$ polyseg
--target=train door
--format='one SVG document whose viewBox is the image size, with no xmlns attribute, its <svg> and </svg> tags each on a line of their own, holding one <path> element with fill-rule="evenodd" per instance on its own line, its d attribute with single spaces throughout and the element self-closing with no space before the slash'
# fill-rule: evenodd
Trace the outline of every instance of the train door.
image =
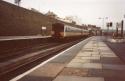
<svg viewBox="0 0 125 81">
<path fill-rule="evenodd" d="M 55 37 L 60 37 L 58 38 L 62 37 L 62 32 L 64 32 L 64 24 L 58 23 L 54 23 L 56 24 L 52 24 L 52 36 Z"/>
</svg>

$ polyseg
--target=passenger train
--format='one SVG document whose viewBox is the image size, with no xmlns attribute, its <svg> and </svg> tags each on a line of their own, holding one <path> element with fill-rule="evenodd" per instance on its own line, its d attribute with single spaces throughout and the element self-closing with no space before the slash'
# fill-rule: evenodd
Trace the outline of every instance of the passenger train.
<svg viewBox="0 0 125 81">
<path fill-rule="evenodd" d="M 56 23 L 52 24 L 52 37 L 59 38 L 69 37 L 82 36 L 88 36 L 89 35 L 89 31 L 86 29 L 80 28 L 73 26 L 65 24 L 59 23 Z"/>
</svg>

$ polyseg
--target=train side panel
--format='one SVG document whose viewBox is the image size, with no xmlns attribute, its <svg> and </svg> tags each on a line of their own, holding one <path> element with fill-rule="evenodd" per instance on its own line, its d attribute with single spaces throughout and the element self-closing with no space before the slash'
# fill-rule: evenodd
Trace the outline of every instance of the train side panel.
<svg viewBox="0 0 125 81">
<path fill-rule="evenodd" d="M 82 34 L 82 29 L 70 26 L 66 25 L 64 27 L 64 37 L 75 36 L 83 35 Z"/>
<path fill-rule="evenodd" d="M 68 25 L 67 25 L 60 23 L 56 23 L 52 25 L 52 37 L 54 38 L 58 38 L 58 39 L 67 37 L 71 37 L 84 36 L 88 36 L 89 34 L 88 30 L 83 29 L 75 27 Z"/>
<path fill-rule="evenodd" d="M 87 30 L 83 29 L 82 31 L 82 35 L 85 36 L 89 36 L 89 30 Z"/>
</svg>

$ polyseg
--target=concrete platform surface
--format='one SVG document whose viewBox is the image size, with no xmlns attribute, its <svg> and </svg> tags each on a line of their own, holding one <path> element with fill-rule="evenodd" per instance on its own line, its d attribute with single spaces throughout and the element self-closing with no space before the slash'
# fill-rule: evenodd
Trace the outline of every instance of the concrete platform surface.
<svg viewBox="0 0 125 81">
<path fill-rule="evenodd" d="M 0 41 L 15 40 L 28 39 L 35 39 L 44 38 L 48 38 L 52 36 L 45 36 L 37 35 L 35 36 L 0 36 Z"/>
<path fill-rule="evenodd" d="M 73 48 L 63 54 L 62 54 L 56 58 L 52 60 L 46 64 L 37 69 L 20 79 L 17 81 L 125 81 L 125 65 L 121 60 L 103 41 L 102 37 L 93 37 L 90 39 L 85 40 L 87 41 L 83 41 L 77 45 Z"/>
</svg>

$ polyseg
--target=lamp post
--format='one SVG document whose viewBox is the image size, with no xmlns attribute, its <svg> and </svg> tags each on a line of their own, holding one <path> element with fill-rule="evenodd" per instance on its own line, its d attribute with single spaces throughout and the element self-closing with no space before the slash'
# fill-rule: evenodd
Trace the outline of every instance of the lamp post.
<svg viewBox="0 0 125 81">
<path fill-rule="evenodd" d="M 98 19 L 102 20 L 102 27 L 105 28 L 105 20 L 109 18 L 107 17 L 99 17 Z M 108 31 L 110 29 L 107 29 L 107 33 Z"/>
<path fill-rule="evenodd" d="M 108 19 L 108 17 L 99 17 L 99 19 L 102 19 L 102 25 L 104 29 L 105 25 L 104 22 L 105 24 L 105 19 Z"/>
<path fill-rule="evenodd" d="M 123 31 L 125 31 L 123 29 L 124 23 L 123 19 L 121 22 L 121 37 L 122 39 L 124 35 Z"/>
</svg>

